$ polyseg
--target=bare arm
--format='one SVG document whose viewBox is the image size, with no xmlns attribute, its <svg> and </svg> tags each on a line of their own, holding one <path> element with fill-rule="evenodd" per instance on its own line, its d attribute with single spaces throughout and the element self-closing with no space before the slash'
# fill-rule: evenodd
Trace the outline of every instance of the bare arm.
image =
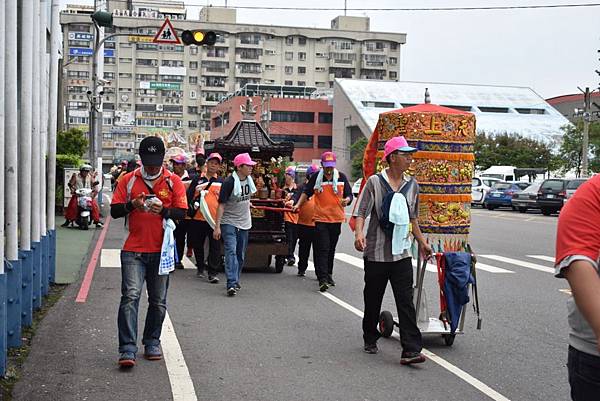
<svg viewBox="0 0 600 401">
<path fill-rule="evenodd" d="M 215 221 L 215 227 L 213 231 L 213 238 L 217 240 L 219 240 L 221 236 L 220 224 L 224 211 L 224 203 L 219 203 L 217 210 L 217 213 Z"/>
<path fill-rule="evenodd" d="M 577 260 L 564 270 L 564 274 L 571 287 L 575 302 L 578 308 L 595 333 L 597 340 L 597 346 L 600 352 L 600 277 L 590 262 L 583 260 Z"/>
<path fill-rule="evenodd" d="M 365 238 L 363 230 L 364 230 L 364 225 L 365 219 L 366 218 L 358 216 L 360 217 L 356 217 L 355 224 L 355 247 L 357 251 L 363 252 L 365 247 Z"/>
</svg>

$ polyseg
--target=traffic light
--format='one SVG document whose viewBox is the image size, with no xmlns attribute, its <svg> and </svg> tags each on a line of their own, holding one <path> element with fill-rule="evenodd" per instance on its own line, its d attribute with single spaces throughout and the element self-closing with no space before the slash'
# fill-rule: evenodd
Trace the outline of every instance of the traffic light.
<svg viewBox="0 0 600 401">
<path fill-rule="evenodd" d="M 109 27 L 109 28 L 113 26 L 113 16 L 111 13 L 102 11 L 95 11 L 91 16 L 92 20 L 100 26 L 103 27 Z"/>
<path fill-rule="evenodd" d="M 186 30 L 182 32 L 181 37 L 182 42 L 186 45 L 209 46 L 213 46 L 216 42 L 217 38 L 217 34 L 213 31 L 193 30 L 195 31 Z"/>
</svg>

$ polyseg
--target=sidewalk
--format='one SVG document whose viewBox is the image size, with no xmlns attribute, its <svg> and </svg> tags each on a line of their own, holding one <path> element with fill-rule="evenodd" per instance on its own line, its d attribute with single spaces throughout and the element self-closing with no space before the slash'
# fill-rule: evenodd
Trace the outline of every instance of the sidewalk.
<svg viewBox="0 0 600 401">
<path fill-rule="evenodd" d="M 152 362 L 139 358 L 137 366 L 133 370 L 119 371 L 117 364 L 118 355 L 117 350 L 118 345 L 116 321 L 120 295 L 120 269 L 96 267 L 88 297 L 84 303 L 75 303 L 91 255 L 101 230 L 91 229 L 87 231 L 73 229 L 57 228 L 57 245 L 59 249 L 57 263 L 57 280 L 72 281 L 65 291 L 63 296 L 47 314 L 32 341 L 31 351 L 22 371 L 21 378 L 13 389 L 13 400 L 32 401 L 59 400 L 63 401 L 88 400 L 116 400 L 120 399 L 165 401 L 173 398 L 164 361 Z M 104 247 L 116 249 L 120 247 L 125 236 L 122 219 L 109 221 Z M 139 324 L 143 326 L 147 303 L 143 298 L 140 304 L 140 315 Z"/>
</svg>

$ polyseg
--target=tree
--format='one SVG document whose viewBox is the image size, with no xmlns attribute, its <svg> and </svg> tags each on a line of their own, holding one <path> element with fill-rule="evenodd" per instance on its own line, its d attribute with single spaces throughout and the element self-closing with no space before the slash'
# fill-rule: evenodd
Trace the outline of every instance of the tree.
<svg viewBox="0 0 600 401">
<path fill-rule="evenodd" d="M 366 146 L 368 142 L 367 138 L 362 137 L 353 144 L 352 144 L 350 149 L 351 153 L 352 160 L 351 165 L 351 172 L 353 179 L 357 179 L 363 177 L 363 172 L 362 165 L 364 157 L 364 153 Z"/>
<path fill-rule="evenodd" d="M 81 157 L 86 153 L 88 146 L 88 142 L 83 131 L 76 128 L 72 128 L 66 131 L 62 131 L 58 132 L 57 139 L 57 154 L 71 155 L 75 155 Z"/>
<path fill-rule="evenodd" d="M 553 154 L 551 145 L 515 134 L 506 133 L 497 135 L 488 135 L 481 133 L 476 136 L 474 149 L 477 167 L 483 170 L 495 165 L 506 165 L 524 168 L 541 168 L 554 169 L 557 160 Z"/>
<path fill-rule="evenodd" d="M 583 122 L 581 121 L 574 125 L 570 124 L 562 127 L 563 134 L 561 146 L 559 150 L 558 165 L 559 170 L 563 173 L 573 170 L 578 178 L 581 174 L 583 131 Z M 596 172 L 600 171 L 600 122 L 592 122 L 589 128 L 589 149 L 590 153 L 588 157 L 588 165 L 590 170 Z"/>
</svg>

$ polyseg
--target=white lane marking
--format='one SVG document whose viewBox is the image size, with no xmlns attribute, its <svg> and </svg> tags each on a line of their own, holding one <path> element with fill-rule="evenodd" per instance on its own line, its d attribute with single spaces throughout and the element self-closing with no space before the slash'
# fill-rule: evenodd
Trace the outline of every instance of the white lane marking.
<svg viewBox="0 0 600 401">
<path fill-rule="evenodd" d="M 350 255 L 343 253 L 336 253 L 335 258 L 341 261 L 355 266 L 361 269 L 364 269 L 364 264 L 363 259 Z M 492 273 L 503 274 L 507 274 L 514 273 L 513 271 L 481 263 L 478 262 L 476 265 L 477 269 L 488 272 Z M 426 271 L 437 273 L 437 266 L 429 262 L 426 267 Z M 413 260 L 413 266 L 416 266 L 416 262 L 417 261 Z"/>
<path fill-rule="evenodd" d="M 528 257 L 541 260 L 550 262 L 554 263 L 555 262 L 555 258 L 553 257 L 542 255 L 525 255 Z"/>
<path fill-rule="evenodd" d="M 310 260 L 308 260 L 307 263 L 307 271 L 315 271 L 314 265 L 312 261 Z M 295 255 L 296 261 L 300 260 L 299 259 L 299 257 L 296 253 Z"/>
<path fill-rule="evenodd" d="M 499 261 L 502 262 L 507 263 L 540 271 L 550 273 L 555 273 L 553 268 L 519 260 L 501 256 L 495 255 L 478 255 L 478 257 L 481 257 Z"/>
<path fill-rule="evenodd" d="M 161 342 L 163 353 L 173 396 L 173 401 L 197 401 L 197 396 L 195 392 L 193 383 L 179 343 L 176 336 L 174 328 L 168 312 L 163 323 Z"/>
<path fill-rule="evenodd" d="M 461 369 L 435 354 L 427 349 L 423 348 L 422 353 L 429 359 L 471 385 L 490 398 L 496 401 L 511 401 L 482 382 Z M 349 304 L 327 292 L 324 292 L 319 294 L 321 294 L 333 302 L 346 309 L 361 318 L 363 317 L 363 312 Z M 394 338 L 400 339 L 396 331 L 394 331 Z"/>
<path fill-rule="evenodd" d="M 119 249 L 102 249 L 101 254 L 100 267 L 109 268 L 121 268 L 121 263 L 120 256 L 121 250 Z"/>
</svg>

